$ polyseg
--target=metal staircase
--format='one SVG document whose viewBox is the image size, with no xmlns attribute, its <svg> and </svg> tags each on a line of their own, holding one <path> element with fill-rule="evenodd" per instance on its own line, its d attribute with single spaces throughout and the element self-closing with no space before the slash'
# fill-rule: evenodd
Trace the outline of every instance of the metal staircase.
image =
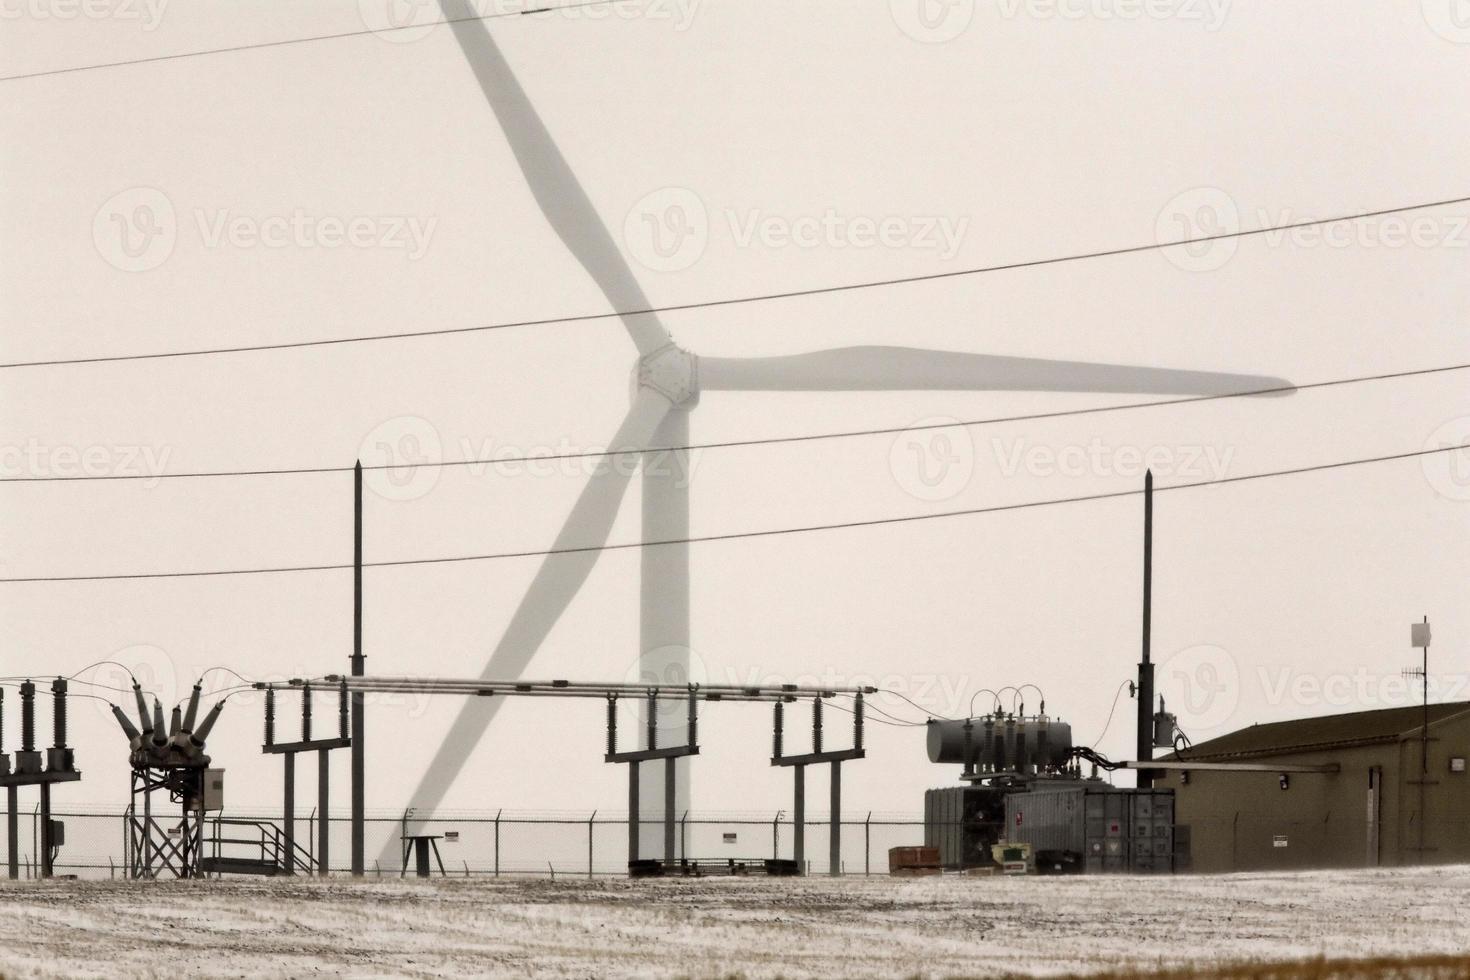
<svg viewBox="0 0 1470 980">
<path fill-rule="evenodd" d="M 284 832 L 273 821 L 242 818 L 220 818 L 208 820 L 198 869 L 201 874 L 249 874 L 267 876 L 302 874 L 311 875 L 315 864 L 313 855 L 299 844 L 293 842 L 288 852 Z"/>
</svg>

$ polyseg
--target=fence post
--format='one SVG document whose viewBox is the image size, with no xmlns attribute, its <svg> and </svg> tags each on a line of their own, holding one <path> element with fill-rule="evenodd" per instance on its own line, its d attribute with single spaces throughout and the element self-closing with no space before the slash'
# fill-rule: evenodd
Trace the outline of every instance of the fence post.
<svg viewBox="0 0 1470 980">
<path fill-rule="evenodd" d="M 773 829 L 773 850 L 772 854 L 773 860 L 779 859 L 779 823 L 781 816 L 784 811 L 778 810 L 775 815 L 772 825 Z"/>
<path fill-rule="evenodd" d="M 870 876 L 870 859 L 871 855 L 870 846 L 870 835 L 871 811 L 868 811 L 864 824 L 865 832 L 865 850 L 864 873 L 865 877 Z"/>
<path fill-rule="evenodd" d="M 555 871 L 554 866 L 552 862 L 548 861 L 548 866 L 550 870 L 551 879 L 554 883 L 555 879 Z"/>
<path fill-rule="evenodd" d="M 413 807 L 406 807 L 401 818 L 400 843 L 400 851 L 403 855 L 402 859 L 404 868 L 406 869 L 407 851 L 407 844 L 405 839 L 407 836 L 407 823 L 409 815 L 412 811 Z"/>
<path fill-rule="evenodd" d="M 588 877 L 590 881 L 594 875 L 594 826 L 597 810 L 594 810 L 588 820 Z"/>
<path fill-rule="evenodd" d="M 679 850 L 681 859 L 687 860 L 687 828 L 688 810 L 686 809 L 683 813 L 680 819 L 680 833 Z"/>
<path fill-rule="evenodd" d="M 502 810 L 498 810 L 494 822 L 494 876 L 498 878 L 500 875 L 500 823 Z"/>
</svg>

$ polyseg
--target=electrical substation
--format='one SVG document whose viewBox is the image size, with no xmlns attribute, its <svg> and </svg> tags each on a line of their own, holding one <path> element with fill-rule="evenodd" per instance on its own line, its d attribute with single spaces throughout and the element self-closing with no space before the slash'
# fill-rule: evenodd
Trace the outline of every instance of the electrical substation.
<svg viewBox="0 0 1470 980">
<path fill-rule="evenodd" d="M 53 706 L 53 745 L 47 749 L 43 762 L 42 753 L 36 748 L 35 729 L 35 684 L 28 679 L 19 686 L 21 718 L 21 743 L 12 760 L 8 754 L 0 753 L 0 781 L 7 789 L 8 876 L 14 880 L 19 876 L 18 791 L 22 786 L 37 786 L 39 790 L 39 875 L 50 878 L 57 849 L 65 843 L 64 825 L 51 818 L 51 788 L 54 784 L 80 781 L 82 774 L 75 768 L 73 750 L 67 746 L 67 678 L 55 678 L 51 687 Z M 3 746 L 4 697 L 0 689 L 0 746 Z"/>
<path fill-rule="evenodd" d="M 110 710 L 127 740 L 132 800 L 125 815 L 125 874 L 134 879 L 193 878 L 224 874 L 325 876 L 330 873 L 331 757 L 338 749 L 351 752 L 351 869 L 364 874 L 365 696 L 419 694 L 466 700 L 521 698 L 602 700 L 607 714 L 603 762 L 628 767 L 628 875 L 806 874 L 807 769 L 819 765 L 829 772 L 828 870 L 841 874 L 843 764 L 864 759 L 867 699 L 883 692 L 873 687 L 750 686 L 366 675 L 362 650 L 361 469 L 354 480 L 354 604 L 351 673 L 236 685 L 263 693 L 263 752 L 282 762 L 282 808 L 277 819 L 224 815 L 224 772 L 204 749 L 225 705 L 224 697 L 200 718 L 203 677 L 170 713 L 134 679 L 131 690 L 135 719 L 115 703 Z M 1136 758 L 1117 762 L 1074 740 L 1072 726 L 1040 706 L 1029 715 L 1018 688 L 1009 712 L 996 692 L 990 709 L 966 718 L 930 718 L 925 726 L 928 763 L 959 768 L 957 784 L 930 789 L 924 796 L 923 847 L 894 848 L 895 873 L 1138 873 L 1417 862 L 1464 858 L 1467 846 L 1445 821 L 1458 804 L 1434 803 L 1470 792 L 1463 780 L 1470 745 L 1460 748 L 1470 715 L 1461 704 L 1405 709 L 1265 726 L 1193 746 L 1155 691 L 1151 651 L 1153 490 L 1151 473 L 1144 482 L 1142 654 L 1129 689 L 1136 700 Z M 724 702 L 769 704 L 772 714 L 770 767 L 792 771 L 790 857 L 782 857 L 775 838 L 769 855 L 721 856 L 686 853 L 679 821 L 680 765 L 700 756 L 701 709 Z M 50 786 L 80 780 L 66 736 L 67 677 L 52 682 L 53 744 L 44 754 L 36 748 L 34 682 L 20 683 L 21 746 L 0 773 L 8 792 L 9 876 L 18 876 L 17 793 L 20 786 L 39 786 L 39 876 L 48 877 L 65 828 L 51 817 Z M 400 874 L 446 873 L 437 834 L 411 832 L 405 819 L 400 836 Z M 317 757 L 314 834 L 298 834 L 297 757 Z M 1370 802 L 1366 826 L 1338 814 L 1358 792 L 1344 774 L 1362 768 Z M 850 736 L 834 745 L 824 714 L 831 705 L 851 714 Z M 1394 746 L 1418 745 L 1416 772 L 1396 774 Z M 618 721 L 624 703 L 642 708 L 630 745 Z M 1137 773 L 1137 786 L 1115 786 L 1102 775 L 1126 769 Z M 646 799 L 647 768 L 661 772 L 661 799 Z M 1427 676 L 1428 622 L 1415 625 L 1415 645 L 1425 648 L 1421 676 Z M 666 722 L 681 717 L 684 733 L 671 743 Z M 1303 830 L 1304 820 L 1334 827 L 1331 835 Z M 296 731 L 287 734 L 283 717 L 297 714 Z M 794 734 L 805 727 L 810 741 L 795 747 Z M 662 808 L 661 819 L 649 820 L 649 803 Z M 4 701 L 0 691 L 0 745 L 3 739 Z"/>
<path fill-rule="evenodd" d="M 204 752 L 205 742 L 223 710 L 224 700 L 218 702 L 201 721 L 197 721 L 202 689 L 198 683 L 193 687 L 185 711 L 175 705 L 166 724 L 161 703 L 155 698 L 150 709 L 140 685 L 134 681 L 133 692 L 139 723 L 135 726 L 118 705 L 111 709 L 129 744 L 131 800 L 127 813 L 125 863 L 128 876 L 135 879 L 164 877 L 193 878 L 210 870 L 203 866 L 205 812 L 223 809 L 223 771 L 211 767 L 211 758 Z M 170 822 L 162 798 L 178 808 L 178 822 Z"/>
</svg>

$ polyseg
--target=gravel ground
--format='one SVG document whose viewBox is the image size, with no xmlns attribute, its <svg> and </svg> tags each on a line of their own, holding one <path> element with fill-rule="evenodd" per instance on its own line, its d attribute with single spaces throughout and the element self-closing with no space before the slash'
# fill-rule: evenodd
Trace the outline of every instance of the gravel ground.
<svg viewBox="0 0 1470 980">
<path fill-rule="evenodd" d="M 142 883 L 103 881 L 20 882 L 0 884 L 0 965 L 6 977 L 271 977 L 325 975 L 431 977 L 967 977 L 1145 970 L 1253 960 L 1387 957 L 1470 951 L 1470 867 L 1439 869 L 1195 877 L 741 879 L 576 881 L 457 879 L 226 880 Z"/>
</svg>

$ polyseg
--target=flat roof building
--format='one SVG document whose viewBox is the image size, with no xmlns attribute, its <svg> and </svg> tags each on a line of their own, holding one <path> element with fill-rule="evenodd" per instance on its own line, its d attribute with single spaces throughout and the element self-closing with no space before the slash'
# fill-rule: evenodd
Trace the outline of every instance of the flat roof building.
<svg viewBox="0 0 1470 980">
<path fill-rule="evenodd" d="M 1185 768 L 1161 773 L 1154 786 L 1176 790 L 1176 824 L 1187 829 L 1193 872 L 1214 872 L 1470 862 L 1470 775 L 1465 770 L 1470 751 L 1470 702 L 1429 705 L 1428 742 L 1424 742 L 1423 707 L 1393 708 L 1257 725 L 1194 746 L 1167 758 L 1171 765 L 1185 764 Z M 1189 762 L 1261 767 L 1250 772 L 1187 768 Z M 1336 766 L 1333 772 L 1275 772 L 1272 766 Z M 1421 747 L 1427 746 L 1427 765 L 1421 762 Z"/>
</svg>

